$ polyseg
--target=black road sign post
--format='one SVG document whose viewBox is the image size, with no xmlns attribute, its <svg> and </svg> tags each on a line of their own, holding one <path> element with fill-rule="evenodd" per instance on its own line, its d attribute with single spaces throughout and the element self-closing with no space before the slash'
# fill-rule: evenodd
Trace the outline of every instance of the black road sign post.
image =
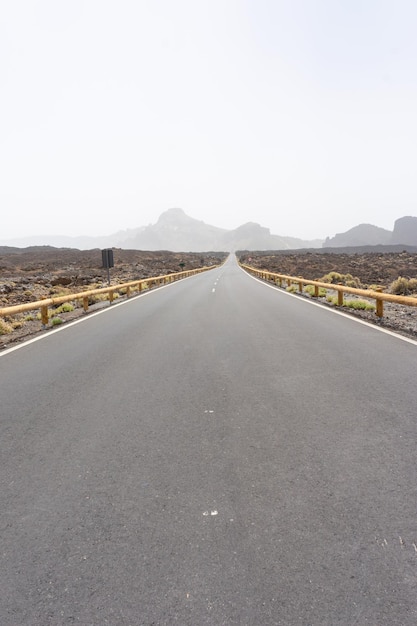
<svg viewBox="0 0 417 626">
<path fill-rule="evenodd" d="M 113 250 L 111 249 L 103 249 L 102 252 L 102 267 L 106 269 L 107 269 L 108 284 L 110 285 L 110 268 L 115 266 L 114 265 Z"/>
</svg>

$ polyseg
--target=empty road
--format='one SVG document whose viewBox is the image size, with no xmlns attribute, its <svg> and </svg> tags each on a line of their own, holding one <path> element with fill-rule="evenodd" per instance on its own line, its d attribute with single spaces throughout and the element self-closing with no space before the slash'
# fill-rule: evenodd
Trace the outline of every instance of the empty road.
<svg viewBox="0 0 417 626">
<path fill-rule="evenodd" d="M 241 271 L 233 257 L 224 266 L 116 305 L 0 356 L 0 560 L 0 622 L 1 626 L 97 625 L 297 625 L 304 626 L 343 625 L 404 626 L 417 624 L 417 409 L 416 394 L 417 346 L 263 284 Z"/>
</svg>

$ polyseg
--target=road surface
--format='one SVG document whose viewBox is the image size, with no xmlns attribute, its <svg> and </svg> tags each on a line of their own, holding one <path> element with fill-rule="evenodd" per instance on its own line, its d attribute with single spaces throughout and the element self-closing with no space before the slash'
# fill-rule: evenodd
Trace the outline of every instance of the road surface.
<svg viewBox="0 0 417 626">
<path fill-rule="evenodd" d="M 0 356 L 0 450 L 1 504 L 0 622 L 1 626 L 102 625 L 342 625 L 403 626 L 417 624 L 417 523 L 416 382 L 417 346 L 261 283 L 241 271 L 233 257 L 222 267 L 154 291 L 109 309 Z"/>
</svg>

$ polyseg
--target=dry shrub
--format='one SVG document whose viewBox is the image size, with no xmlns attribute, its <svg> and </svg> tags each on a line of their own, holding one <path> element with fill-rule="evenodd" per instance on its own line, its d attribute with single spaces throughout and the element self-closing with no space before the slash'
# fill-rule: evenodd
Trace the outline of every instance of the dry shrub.
<svg viewBox="0 0 417 626">
<path fill-rule="evenodd" d="M 13 330 L 13 326 L 9 323 L 3 319 L 0 319 L 0 335 L 10 334 Z"/>
<path fill-rule="evenodd" d="M 397 295 L 406 295 L 404 296 L 415 294 L 417 293 L 417 279 L 413 278 L 408 278 L 399 276 L 395 281 L 393 281 L 390 287 L 390 292 Z"/>
<path fill-rule="evenodd" d="M 70 289 L 61 285 L 55 285 L 49 289 L 49 294 L 53 297 L 59 297 L 67 295 L 69 295 L 74 292 Z"/>
<path fill-rule="evenodd" d="M 337 272 L 333 271 L 321 277 L 320 282 L 323 282 L 331 284 L 340 284 L 345 285 L 349 287 L 356 288 L 360 288 L 362 285 L 360 279 L 357 277 L 353 277 L 350 273 L 345 274 L 341 274 Z"/>
</svg>

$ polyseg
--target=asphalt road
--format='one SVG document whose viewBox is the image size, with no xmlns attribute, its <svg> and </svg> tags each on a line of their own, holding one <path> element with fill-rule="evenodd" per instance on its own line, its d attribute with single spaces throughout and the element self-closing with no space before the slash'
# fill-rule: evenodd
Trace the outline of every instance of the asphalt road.
<svg viewBox="0 0 417 626">
<path fill-rule="evenodd" d="M 401 626 L 417 624 L 417 463 L 416 392 L 417 346 L 260 283 L 241 271 L 232 258 L 225 266 L 128 301 L 0 356 L 0 531 L 0 626 L 101 625 L 344 625 Z"/>
</svg>

